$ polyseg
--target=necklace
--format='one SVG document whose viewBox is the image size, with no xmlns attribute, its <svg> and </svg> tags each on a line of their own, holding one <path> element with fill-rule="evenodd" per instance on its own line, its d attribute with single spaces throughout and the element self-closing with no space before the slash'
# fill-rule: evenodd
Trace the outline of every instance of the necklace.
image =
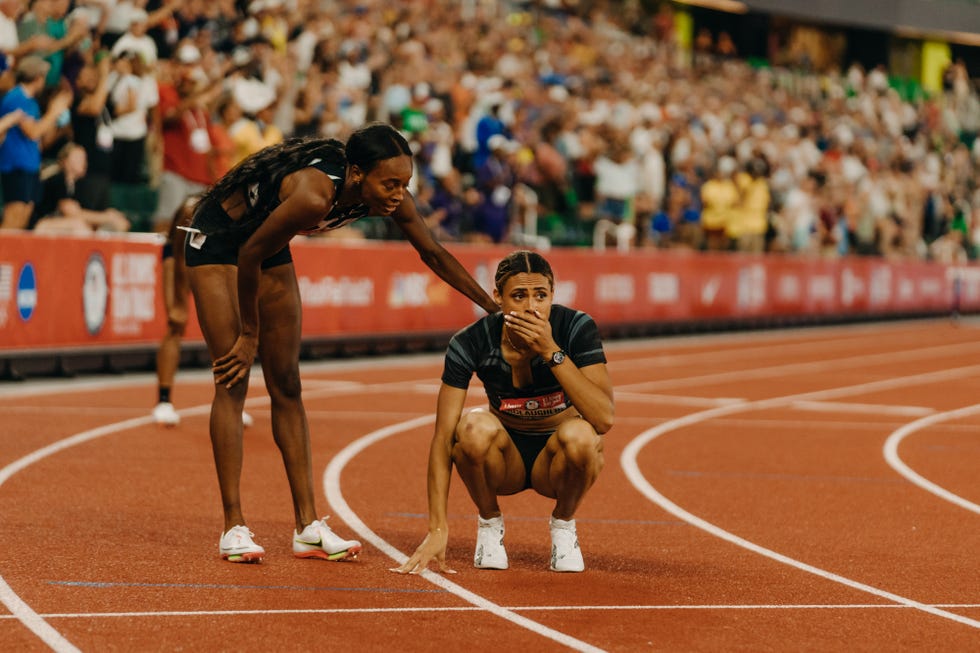
<svg viewBox="0 0 980 653">
<path fill-rule="evenodd" d="M 526 348 L 522 348 L 515 345 L 509 334 L 506 324 L 503 328 L 502 332 L 508 343 L 514 351 L 522 352 L 526 350 Z"/>
</svg>

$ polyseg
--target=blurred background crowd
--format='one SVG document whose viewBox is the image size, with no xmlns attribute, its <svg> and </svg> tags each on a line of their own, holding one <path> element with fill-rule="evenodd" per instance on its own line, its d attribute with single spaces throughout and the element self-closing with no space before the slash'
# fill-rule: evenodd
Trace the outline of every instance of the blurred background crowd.
<svg viewBox="0 0 980 653">
<path fill-rule="evenodd" d="M 4 202 L 2 228 L 54 233 L 164 231 L 177 207 L 258 149 L 292 136 L 345 137 L 367 121 L 388 121 L 406 134 L 417 156 L 412 192 L 430 226 L 442 240 L 619 249 L 681 248 L 963 262 L 980 252 L 980 139 L 980 98 L 964 62 L 951 62 L 936 93 L 909 93 L 895 87 L 882 67 L 866 70 L 858 63 L 821 67 L 806 58 L 763 62 L 741 56 L 726 30 L 701 28 L 689 44 L 677 38 L 674 4 L 600 1 L 358 0 L 0 0 L 0 133 L 0 175 Z M 385 220 L 368 218 L 329 237 L 396 238 Z"/>
</svg>

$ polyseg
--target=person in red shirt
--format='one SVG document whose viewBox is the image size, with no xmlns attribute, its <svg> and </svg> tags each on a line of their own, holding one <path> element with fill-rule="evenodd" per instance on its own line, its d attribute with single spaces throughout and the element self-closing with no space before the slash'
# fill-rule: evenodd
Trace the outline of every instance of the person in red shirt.
<svg viewBox="0 0 980 653">
<path fill-rule="evenodd" d="M 153 221 L 154 231 L 166 231 L 174 214 L 189 196 L 204 192 L 217 178 L 212 163 L 214 150 L 210 135 L 211 122 L 210 107 L 220 92 L 221 84 L 208 84 L 199 64 L 201 57 L 200 51 L 189 42 L 177 48 L 172 64 L 171 81 L 161 81 L 159 85 L 159 112 L 161 123 L 163 150 L 163 170 L 160 180 L 158 202 Z"/>
</svg>

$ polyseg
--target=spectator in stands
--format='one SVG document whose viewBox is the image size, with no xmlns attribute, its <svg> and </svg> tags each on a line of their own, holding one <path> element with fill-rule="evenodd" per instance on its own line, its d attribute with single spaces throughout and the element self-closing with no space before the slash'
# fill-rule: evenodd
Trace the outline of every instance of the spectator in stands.
<svg viewBox="0 0 980 653">
<path fill-rule="evenodd" d="M 740 201 L 740 194 L 734 178 L 737 170 L 737 162 L 733 157 L 725 156 L 718 160 L 712 177 L 703 184 L 700 191 L 702 204 L 701 223 L 706 249 L 710 251 L 724 251 L 730 249 L 729 225 L 735 220 Z"/>
<path fill-rule="evenodd" d="M 817 171 L 811 171 L 799 186 L 791 190 L 786 199 L 779 216 L 780 230 L 787 238 L 788 251 L 806 253 L 816 253 L 818 245 L 817 237 L 819 216 L 819 204 L 818 191 L 826 184 L 826 176 Z"/>
<path fill-rule="evenodd" d="M 238 118 L 227 126 L 227 131 L 234 145 L 234 153 L 232 159 L 232 166 L 266 147 L 282 142 L 284 136 L 274 122 L 274 116 L 276 108 L 276 91 L 263 82 L 252 78 L 239 78 L 232 82 L 232 100 L 240 111 Z"/>
<path fill-rule="evenodd" d="M 605 251 L 610 239 L 620 253 L 629 251 L 636 239 L 635 212 L 635 200 L 640 191 L 640 164 L 622 134 L 610 134 L 608 150 L 596 158 L 594 165 L 596 177 L 596 202 L 593 246 L 596 251 Z"/>
<path fill-rule="evenodd" d="M 765 252 L 766 236 L 769 226 L 769 213 L 771 198 L 766 174 L 767 166 L 763 159 L 756 157 L 747 162 L 745 169 L 736 175 L 736 185 L 739 191 L 739 201 L 734 220 L 727 226 L 727 235 L 734 243 L 737 251 L 759 254 Z"/>
<path fill-rule="evenodd" d="M 178 49 L 167 80 L 161 80 L 159 112 L 162 124 L 163 158 L 163 170 L 160 181 L 158 203 L 153 219 L 153 228 L 157 231 L 166 230 L 173 216 L 186 199 L 192 195 L 202 193 L 214 179 L 213 151 L 210 137 L 211 107 L 221 94 L 221 84 L 211 84 L 199 66 L 201 59 L 199 48 L 189 43 L 184 43 Z"/>
<path fill-rule="evenodd" d="M 41 141 L 57 132 L 59 120 L 66 123 L 70 118 L 70 107 L 73 96 L 69 88 L 60 90 L 51 97 L 43 114 L 36 99 L 37 95 L 43 90 L 50 65 L 40 57 L 29 55 L 18 62 L 16 70 L 17 85 L 5 95 L 0 103 L 0 122 L 9 114 L 21 113 L 20 118 L 6 119 L 16 124 L 7 124 L 8 130 L 0 148 L 0 183 L 2 183 L 4 207 L 1 229 L 23 229 L 27 227 L 35 206 L 40 196 Z"/>
<path fill-rule="evenodd" d="M 113 139 L 111 178 L 114 183 L 134 186 L 146 182 L 146 144 L 149 131 L 149 114 L 151 98 L 146 93 L 144 81 L 140 74 L 142 65 L 138 55 L 131 51 L 124 51 L 115 56 L 110 81 L 109 101 Z"/>
<path fill-rule="evenodd" d="M 476 170 L 476 187 L 481 194 L 481 201 L 476 214 L 474 238 L 495 243 L 503 242 L 508 235 L 513 205 L 513 187 L 516 179 L 510 157 L 520 145 L 500 134 L 496 134 L 489 139 L 490 154 Z"/>
<path fill-rule="evenodd" d="M 114 42 L 110 51 L 113 57 L 118 58 L 125 52 L 130 52 L 135 54 L 149 66 L 155 66 L 158 58 L 158 50 L 155 40 L 148 34 L 149 22 L 149 16 L 146 10 L 142 8 L 136 8 L 130 14 L 128 29 Z"/>
<path fill-rule="evenodd" d="M 86 38 L 90 39 L 90 28 L 87 17 L 83 14 L 68 15 L 70 0 L 35 0 L 31 6 L 31 11 L 23 17 L 18 26 L 19 35 L 22 40 L 29 40 L 38 36 L 47 37 L 48 43 L 43 50 L 44 58 L 50 65 L 44 86 L 51 88 L 56 87 L 61 81 L 66 52 L 76 46 Z"/>
<path fill-rule="evenodd" d="M 369 214 L 391 217 L 433 271 L 488 312 L 496 311 L 496 304 L 460 264 L 429 234 L 407 188 L 413 174 L 412 151 L 403 137 L 389 125 L 371 124 L 353 133 L 344 146 L 336 140 L 294 139 L 266 149 L 243 162 L 211 187 L 198 204 L 187 240 L 185 258 L 200 323 L 213 361 L 215 393 L 210 424 L 215 459 L 224 510 L 224 529 L 218 545 L 221 557 L 232 562 L 256 562 L 266 551 L 254 542 L 242 512 L 239 488 L 242 456 L 241 413 L 245 401 L 251 367 L 258 352 L 271 399 L 273 430 L 282 454 L 293 497 L 296 528 L 292 543 L 295 556 L 335 559 L 358 555 L 360 543 L 338 537 L 316 514 L 310 456 L 309 433 L 302 402 L 299 369 L 301 301 L 288 243 L 296 234 L 334 230 Z"/>
<path fill-rule="evenodd" d="M 75 235 L 88 235 L 95 231 L 124 232 L 130 230 L 130 223 L 124 214 L 113 208 L 94 210 L 82 204 L 78 196 L 79 183 L 86 176 L 87 166 L 86 150 L 76 143 L 67 143 L 58 154 L 56 169 L 42 181 L 41 199 L 33 213 L 30 228 L 39 233 L 59 233 Z"/>
<path fill-rule="evenodd" d="M 558 572 L 583 572 L 585 565 L 576 534 L 575 511 L 603 468 L 603 435 L 612 427 L 614 418 L 613 392 L 600 337 L 591 316 L 554 303 L 554 275 L 548 261 L 533 251 L 514 251 L 496 267 L 494 297 L 502 310 L 480 319 L 453 337 L 446 355 L 438 401 L 435 432 L 429 452 L 428 485 L 429 525 L 427 535 L 410 558 L 393 572 L 420 573 L 434 560 L 441 572 L 451 572 L 446 561 L 448 534 L 447 507 L 452 470 L 455 466 L 479 512 L 474 566 L 483 569 L 506 569 L 510 565 L 504 543 L 504 523 L 497 497 L 529 489 L 556 501 L 550 517 L 551 544 L 549 569 Z M 482 383 L 491 407 L 465 410 L 467 390 L 474 373 Z"/>
<path fill-rule="evenodd" d="M 112 171 L 112 157 L 114 138 L 111 125 L 112 121 L 108 105 L 109 83 L 109 74 L 112 63 L 111 58 L 105 51 L 99 51 L 94 57 L 87 60 L 78 75 L 75 86 L 76 94 L 71 116 L 73 140 L 85 150 L 88 162 L 87 173 L 78 183 L 76 194 L 81 204 L 93 210 L 103 211 L 109 207 Z"/>
<path fill-rule="evenodd" d="M 19 58 L 31 54 L 42 53 L 50 47 L 52 40 L 48 35 L 39 32 L 22 40 L 18 32 L 18 23 L 20 19 L 27 10 L 27 3 L 23 0 L 0 0 L 0 93 L 8 91 L 15 84 L 14 77 L 14 65 Z"/>
</svg>

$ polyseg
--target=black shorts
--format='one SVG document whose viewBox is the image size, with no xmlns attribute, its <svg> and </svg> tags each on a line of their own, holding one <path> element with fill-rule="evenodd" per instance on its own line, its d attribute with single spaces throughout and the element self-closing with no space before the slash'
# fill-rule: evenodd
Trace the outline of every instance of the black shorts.
<svg viewBox="0 0 980 653">
<path fill-rule="evenodd" d="M 504 427 L 518 451 L 523 461 L 525 469 L 525 484 L 523 489 L 532 488 L 531 476 L 534 463 L 540 453 L 544 448 L 549 438 L 555 431 L 533 432 L 520 430 Z"/>
<path fill-rule="evenodd" d="M 239 250 L 250 234 L 242 234 L 234 230 L 234 223 L 220 205 L 211 202 L 201 204 L 198 210 L 209 213 L 202 219 L 209 224 L 226 223 L 228 228 L 207 236 L 203 244 L 199 248 L 191 245 L 193 239 L 190 233 L 185 239 L 185 264 L 189 267 L 216 264 L 237 265 Z M 261 268 L 265 269 L 293 262 L 290 249 L 287 245 L 262 262 Z M 196 213 L 191 227 L 198 225 L 198 217 Z"/>
<path fill-rule="evenodd" d="M 0 183 L 2 190 L 4 204 L 13 202 L 36 203 L 40 200 L 41 190 L 39 171 L 14 170 L 0 174 Z"/>
</svg>

